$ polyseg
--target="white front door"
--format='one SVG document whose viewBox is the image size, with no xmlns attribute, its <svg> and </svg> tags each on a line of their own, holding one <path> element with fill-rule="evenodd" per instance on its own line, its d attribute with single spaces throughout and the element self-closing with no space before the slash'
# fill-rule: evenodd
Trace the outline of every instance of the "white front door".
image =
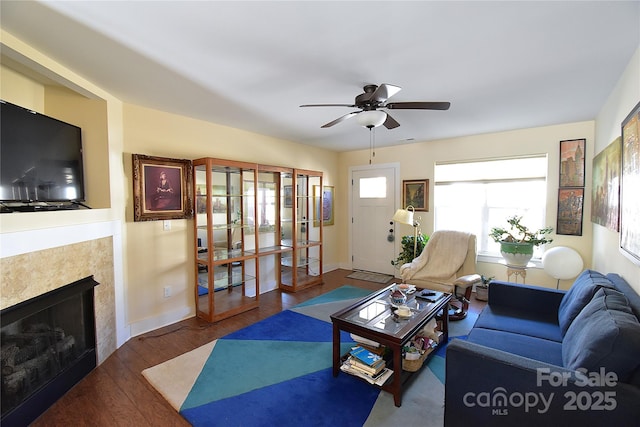
<svg viewBox="0 0 640 427">
<path fill-rule="evenodd" d="M 395 213 L 396 199 L 396 182 L 398 174 L 398 165 L 375 165 L 358 168 L 352 168 L 352 193 L 351 197 L 352 213 L 352 269 L 357 270 L 362 270 L 394 275 L 395 269 L 391 262 L 396 257 L 395 230 L 395 224 L 391 219 Z"/>
</svg>

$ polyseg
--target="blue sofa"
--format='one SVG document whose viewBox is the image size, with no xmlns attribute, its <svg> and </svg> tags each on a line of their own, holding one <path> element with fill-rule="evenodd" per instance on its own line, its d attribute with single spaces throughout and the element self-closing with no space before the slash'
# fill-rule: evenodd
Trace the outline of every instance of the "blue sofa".
<svg viewBox="0 0 640 427">
<path fill-rule="evenodd" d="M 498 281 L 491 282 L 487 305 L 480 314 L 467 339 L 453 339 L 446 349 L 445 411 L 445 426 L 553 426 L 557 425 L 596 426 L 640 426 L 640 297 L 623 278 L 615 274 L 604 275 L 592 270 L 585 270 L 575 281 L 569 291 L 565 291 Z"/>
</svg>

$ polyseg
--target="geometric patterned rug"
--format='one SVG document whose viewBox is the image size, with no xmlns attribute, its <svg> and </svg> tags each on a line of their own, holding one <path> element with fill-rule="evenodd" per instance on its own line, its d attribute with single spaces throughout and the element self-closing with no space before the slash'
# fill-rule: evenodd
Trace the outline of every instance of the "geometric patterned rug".
<svg viewBox="0 0 640 427">
<path fill-rule="evenodd" d="M 161 364 L 144 370 L 143 375 L 184 418 L 194 426 L 298 426 L 302 425 L 325 426 L 415 426 L 439 426 L 443 425 L 444 381 L 444 349 L 439 349 L 429 363 L 404 390 L 402 407 L 396 409 L 391 394 L 377 389 L 347 374 L 341 373 L 336 377 L 332 376 L 332 327 L 329 315 L 368 294 L 372 291 L 350 286 L 345 286 L 298 305 Z M 469 318 L 462 321 L 450 323 L 450 336 L 466 335 L 474 320 Z M 349 335 L 343 332 L 341 337 L 342 351 L 346 352 L 354 344 Z"/>
</svg>

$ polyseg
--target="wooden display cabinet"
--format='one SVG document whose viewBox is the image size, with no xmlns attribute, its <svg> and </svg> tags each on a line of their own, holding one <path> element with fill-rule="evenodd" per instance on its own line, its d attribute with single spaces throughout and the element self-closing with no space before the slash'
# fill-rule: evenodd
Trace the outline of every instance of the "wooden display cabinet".
<svg viewBox="0 0 640 427">
<path fill-rule="evenodd" d="M 218 321 L 257 307 L 260 293 L 259 280 L 259 266 L 256 249 L 258 245 L 255 221 L 257 214 L 257 165 L 248 163 L 209 158 L 193 160 L 194 174 L 195 213 L 194 225 L 196 241 L 196 281 L 195 292 L 197 316 L 209 322 Z"/>
<path fill-rule="evenodd" d="M 293 250 L 291 245 L 286 245 L 283 241 L 283 236 L 287 227 L 283 225 L 282 216 L 288 214 L 282 209 L 281 196 L 282 181 L 283 177 L 291 174 L 291 169 L 276 166 L 258 165 L 258 255 L 260 267 L 260 279 L 262 293 L 280 288 L 282 269 L 282 259 L 287 257 Z"/>
<path fill-rule="evenodd" d="M 321 172 L 298 169 L 294 169 L 289 173 L 282 173 L 281 178 L 281 212 L 282 244 L 292 249 L 281 257 L 282 271 L 280 286 L 283 291 L 293 292 L 322 283 L 323 268 L 322 259 L 323 225 L 323 212 L 322 194 L 323 176 Z"/>
<path fill-rule="evenodd" d="M 310 171 L 211 158 L 193 160 L 195 207 L 194 227 L 195 241 L 195 295 L 197 316 L 209 322 L 215 322 L 258 307 L 260 293 L 277 289 L 292 292 L 322 283 L 322 221 L 313 221 L 322 218 L 321 190 L 322 186 L 322 172 Z"/>
</svg>

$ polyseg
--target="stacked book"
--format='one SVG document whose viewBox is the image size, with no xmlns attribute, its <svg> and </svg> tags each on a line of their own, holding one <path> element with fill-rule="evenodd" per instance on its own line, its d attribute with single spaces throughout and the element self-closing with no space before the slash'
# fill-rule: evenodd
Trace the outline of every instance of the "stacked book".
<svg viewBox="0 0 640 427">
<path fill-rule="evenodd" d="M 438 301 L 440 299 L 445 295 L 443 292 L 434 291 L 427 289 L 425 289 L 420 293 L 416 295 L 416 298 L 422 299 L 428 301 L 426 302 L 434 303 Z"/>
<path fill-rule="evenodd" d="M 392 375 L 393 371 L 387 369 L 385 360 L 380 356 L 361 346 L 357 346 L 352 348 L 348 358 L 341 366 L 341 370 L 364 379 L 373 384 L 382 385 Z"/>
</svg>

